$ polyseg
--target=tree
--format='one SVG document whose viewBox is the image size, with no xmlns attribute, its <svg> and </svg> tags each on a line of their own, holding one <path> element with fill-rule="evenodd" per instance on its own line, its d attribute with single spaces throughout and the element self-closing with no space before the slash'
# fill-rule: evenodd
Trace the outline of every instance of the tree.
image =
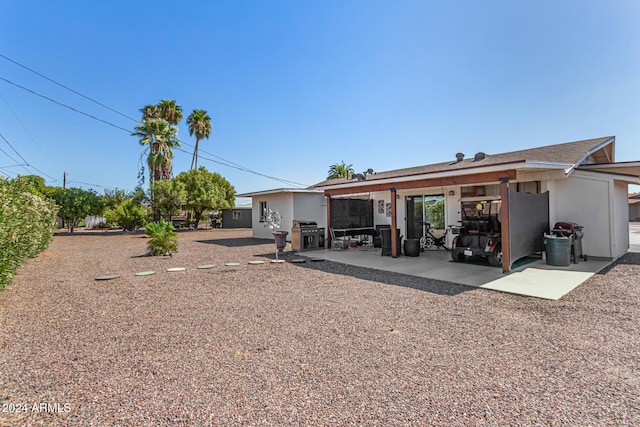
<svg viewBox="0 0 640 427">
<path fill-rule="evenodd" d="M 78 188 L 67 188 L 55 187 L 51 193 L 51 197 L 60 208 L 58 214 L 67 224 L 70 232 L 73 232 L 78 220 L 79 219 L 88 216 L 101 214 L 104 208 L 104 203 L 103 198 L 97 195 L 95 191 L 91 190 L 85 190 Z"/>
<path fill-rule="evenodd" d="M 175 179 L 158 181 L 153 184 L 151 190 L 154 196 L 153 199 L 153 210 L 165 214 L 165 218 L 170 221 L 172 215 L 177 215 L 182 209 L 187 197 L 184 183 L 178 179 L 174 178 Z"/>
<path fill-rule="evenodd" d="M 146 221 L 146 211 L 144 207 L 137 203 L 131 198 L 122 201 L 111 207 L 106 209 L 104 214 L 107 223 L 117 225 L 125 230 L 134 230 L 145 225 Z"/>
<path fill-rule="evenodd" d="M 331 165 L 329 170 L 327 179 L 349 178 L 350 176 L 354 174 L 354 170 L 352 164 L 347 165 L 343 160 L 340 164 Z"/>
<path fill-rule="evenodd" d="M 159 117 L 167 121 L 170 125 L 175 126 L 182 120 L 183 115 L 182 111 L 182 107 L 174 100 L 163 99 L 157 106 L 157 112 Z"/>
<path fill-rule="evenodd" d="M 149 153 L 147 161 L 149 169 L 150 186 L 157 180 L 170 179 L 172 171 L 171 162 L 173 158 L 173 154 L 172 149 L 180 146 L 177 134 L 177 128 L 164 119 L 158 118 L 147 118 L 142 120 L 142 124 L 135 127 L 135 131 L 132 135 L 138 137 L 140 145 L 148 145 Z"/>
<path fill-rule="evenodd" d="M 187 121 L 190 137 L 195 134 L 196 140 L 191 166 L 191 169 L 197 169 L 199 141 L 203 138 L 209 138 L 212 128 L 211 119 L 205 110 L 199 109 L 194 109 L 192 113 L 188 116 Z"/>
<path fill-rule="evenodd" d="M 217 173 L 211 173 L 204 167 L 200 167 L 199 169 L 181 173 L 174 178 L 184 183 L 186 192 L 186 202 L 182 205 L 188 209 L 193 210 L 194 214 L 195 227 L 197 228 L 200 220 L 204 211 L 209 210 L 218 210 L 232 208 L 235 206 L 235 198 L 236 192 L 233 186 L 223 177 Z"/>
</svg>

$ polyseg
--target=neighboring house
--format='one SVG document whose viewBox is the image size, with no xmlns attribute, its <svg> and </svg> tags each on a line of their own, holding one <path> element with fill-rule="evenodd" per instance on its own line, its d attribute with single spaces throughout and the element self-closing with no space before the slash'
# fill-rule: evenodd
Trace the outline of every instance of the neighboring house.
<svg viewBox="0 0 640 427">
<path fill-rule="evenodd" d="M 221 213 L 222 215 L 222 228 L 252 228 L 252 206 L 238 206 L 232 209 L 223 209 Z"/>
<path fill-rule="evenodd" d="M 267 223 L 264 215 L 265 209 L 271 209 L 280 212 L 282 219 L 279 230 L 288 232 L 287 240 L 291 241 L 291 232 L 293 220 L 308 221 L 316 221 L 319 228 L 325 229 L 326 225 L 326 201 L 322 190 L 282 188 L 271 190 L 241 194 L 236 197 L 250 197 L 252 201 L 252 233 L 255 238 L 273 239 L 272 232 Z"/>
<path fill-rule="evenodd" d="M 461 153 L 447 162 L 376 173 L 356 179 L 344 178 L 324 181 L 312 187 L 322 191 L 327 198 L 327 210 L 331 210 L 331 198 L 355 195 L 362 199 L 363 192 L 374 203 L 374 224 L 389 224 L 400 229 L 406 236 L 407 225 L 413 214 L 407 206 L 414 207 L 416 203 L 429 203 L 434 197 L 444 200 L 445 225 L 457 225 L 461 219 L 461 202 L 502 199 L 502 206 L 509 205 L 503 196 L 510 192 L 538 194 L 548 192 L 548 204 L 544 208 L 548 213 L 548 223 L 551 227 L 558 221 L 572 221 L 584 227 L 583 252 L 591 257 L 617 258 L 625 253 L 629 247 L 628 232 L 629 211 L 627 202 L 628 184 L 640 184 L 640 161 L 615 163 L 614 154 L 615 137 L 599 138 L 492 155 L 480 152 L 468 159 Z M 526 218 L 510 217 L 507 210 L 507 215 L 502 214 L 503 235 L 507 235 L 509 224 L 526 222 Z M 507 259 L 502 266 L 508 272 L 514 259 Z M 396 245 L 392 243 L 394 253 Z"/>
<path fill-rule="evenodd" d="M 629 195 L 628 199 L 629 209 L 629 220 L 633 222 L 640 222 L 640 193 L 634 193 Z"/>
</svg>

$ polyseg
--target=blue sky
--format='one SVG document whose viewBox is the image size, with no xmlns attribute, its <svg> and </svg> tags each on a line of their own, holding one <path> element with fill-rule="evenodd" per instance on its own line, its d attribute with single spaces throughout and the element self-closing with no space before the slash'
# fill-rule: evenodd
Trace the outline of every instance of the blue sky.
<svg viewBox="0 0 640 427">
<path fill-rule="evenodd" d="M 187 1 L 181 2 L 0 0 L 0 54 L 137 120 L 141 106 L 166 98 L 178 101 L 187 116 L 194 108 L 206 109 L 213 120 L 211 139 L 201 142 L 202 151 L 200 164 L 225 176 L 239 193 L 292 186 L 287 183 L 210 161 L 223 159 L 257 173 L 306 185 L 324 180 L 330 165 L 344 161 L 360 172 L 370 168 L 379 171 L 451 160 L 457 151 L 496 153 L 610 135 L 616 135 L 616 161 L 640 160 L 640 3 L 635 0 L 374 1 Z M 68 172 L 68 187 L 134 189 L 142 148 L 130 133 L 74 112 L 0 79 L 0 132 L 14 149 L 0 138 L 0 172 L 10 176 L 33 173 L 46 177 L 48 185 L 62 185 L 63 172 Z M 0 77 L 122 128 L 132 130 L 137 122 L 94 104 L 0 57 Z M 188 170 L 192 155 L 176 151 L 173 172 Z M 178 134 L 185 143 L 194 144 L 184 120 Z"/>
</svg>

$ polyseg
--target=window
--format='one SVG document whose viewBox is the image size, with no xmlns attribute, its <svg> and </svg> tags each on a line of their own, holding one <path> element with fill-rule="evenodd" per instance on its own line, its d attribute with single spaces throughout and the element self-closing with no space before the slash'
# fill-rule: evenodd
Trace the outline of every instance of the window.
<svg viewBox="0 0 640 427">
<path fill-rule="evenodd" d="M 261 201 L 260 204 L 260 222 L 266 222 L 267 220 L 267 202 L 265 201 Z"/>
<path fill-rule="evenodd" d="M 235 220 L 241 220 L 241 211 L 239 210 L 233 210 L 232 213 L 232 219 Z"/>
</svg>

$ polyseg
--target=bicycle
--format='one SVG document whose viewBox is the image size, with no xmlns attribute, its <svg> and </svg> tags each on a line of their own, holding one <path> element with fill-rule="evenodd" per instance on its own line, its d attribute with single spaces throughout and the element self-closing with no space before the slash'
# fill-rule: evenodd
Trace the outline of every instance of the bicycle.
<svg viewBox="0 0 640 427">
<path fill-rule="evenodd" d="M 423 221 L 419 221 L 417 222 L 423 226 L 423 234 L 420 240 L 420 247 L 422 251 L 433 248 L 435 245 L 436 249 L 442 248 L 449 251 L 452 249 L 447 247 L 446 243 L 447 235 L 451 230 L 449 227 L 441 237 L 436 237 L 431 231 L 431 223 Z"/>
</svg>

